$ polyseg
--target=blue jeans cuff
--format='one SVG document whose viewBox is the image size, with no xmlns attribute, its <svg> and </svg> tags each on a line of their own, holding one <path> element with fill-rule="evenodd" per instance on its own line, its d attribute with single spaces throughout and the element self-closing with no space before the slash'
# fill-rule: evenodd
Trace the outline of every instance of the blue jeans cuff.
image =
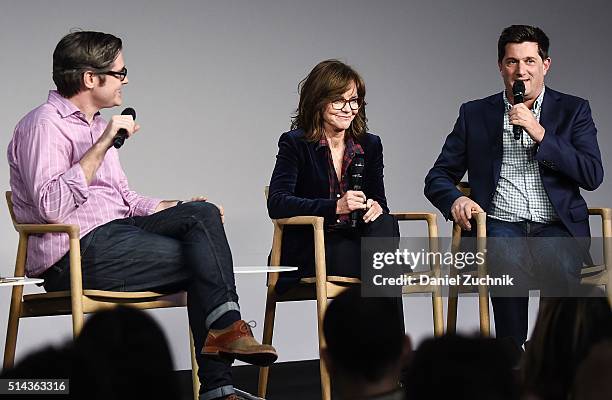
<svg viewBox="0 0 612 400">
<path fill-rule="evenodd" d="M 210 390 L 200 394 L 199 400 L 209 400 L 216 399 L 233 394 L 234 393 L 234 389 L 232 385 L 225 385 L 227 386 L 222 386 L 215 389 Z"/>
<path fill-rule="evenodd" d="M 212 324 L 224 314 L 230 311 L 236 311 L 240 312 L 240 308 L 237 302 L 227 302 L 222 304 L 210 312 L 206 318 L 205 323 L 206 329 L 209 330 Z"/>
</svg>

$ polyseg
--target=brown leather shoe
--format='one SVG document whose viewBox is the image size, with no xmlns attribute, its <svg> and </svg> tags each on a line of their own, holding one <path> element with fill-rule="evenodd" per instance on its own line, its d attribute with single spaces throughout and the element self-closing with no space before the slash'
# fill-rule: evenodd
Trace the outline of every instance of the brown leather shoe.
<svg viewBox="0 0 612 400">
<path fill-rule="evenodd" d="M 254 338 L 250 327 L 243 319 L 235 322 L 227 328 L 218 330 L 210 329 L 204 345 L 201 354 L 231 360 L 237 359 L 247 363 L 259 366 L 267 366 L 273 363 L 278 357 L 276 351 L 271 345 L 259 344 Z"/>
</svg>

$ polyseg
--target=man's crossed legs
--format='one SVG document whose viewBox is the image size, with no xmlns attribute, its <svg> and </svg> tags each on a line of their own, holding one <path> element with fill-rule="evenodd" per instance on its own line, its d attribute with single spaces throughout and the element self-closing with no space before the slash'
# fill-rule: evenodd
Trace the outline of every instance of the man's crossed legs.
<svg viewBox="0 0 612 400">
<path fill-rule="evenodd" d="M 148 216 L 128 218 L 112 221 L 93 230 L 81 239 L 81 250 L 84 288 L 89 289 L 124 291 L 144 291 L 149 290 L 163 292 L 187 291 L 189 321 L 196 349 L 203 349 L 205 354 L 197 354 L 200 378 L 202 383 L 200 399 L 205 400 L 225 397 L 233 393 L 230 365 L 234 358 L 258 365 L 268 365 L 274 362 L 278 356 L 272 346 L 259 344 L 253 337 L 249 327 L 241 318 L 234 278 L 231 252 L 221 220 L 219 210 L 214 204 L 206 202 L 188 202 Z M 68 290 L 70 286 L 68 269 L 69 261 L 67 255 L 44 273 L 45 287 L 48 291 Z"/>
</svg>

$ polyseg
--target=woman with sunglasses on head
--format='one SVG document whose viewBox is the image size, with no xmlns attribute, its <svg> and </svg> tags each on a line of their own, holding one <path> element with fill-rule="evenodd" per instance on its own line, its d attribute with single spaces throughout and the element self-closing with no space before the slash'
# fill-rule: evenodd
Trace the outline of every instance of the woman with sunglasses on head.
<svg viewBox="0 0 612 400">
<path fill-rule="evenodd" d="M 327 275 L 361 277 L 361 237 L 399 237 L 397 221 L 389 214 L 383 182 L 383 157 L 381 140 L 378 136 L 368 133 L 365 106 L 365 84 L 360 75 L 351 67 L 337 60 L 327 60 L 318 64 L 299 85 L 300 95 L 299 104 L 291 125 L 291 131 L 282 134 L 278 144 L 279 148 L 269 190 L 268 209 L 270 217 L 275 219 L 304 215 L 325 216 L 325 246 Z M 280 290 L 298 282 L 301 277 L 314 276 L 314 249 L 312 228 L 303 226 L 285 226 L 282 245 L 281 264 L 299 266 L 297 273 L 283 273 L 276 288 Z M 360 190 L 351 190 L 351 173 L 359 172 L 359 168 L 352 167 L 360 161 L 363 165 Z"/>
</svg>

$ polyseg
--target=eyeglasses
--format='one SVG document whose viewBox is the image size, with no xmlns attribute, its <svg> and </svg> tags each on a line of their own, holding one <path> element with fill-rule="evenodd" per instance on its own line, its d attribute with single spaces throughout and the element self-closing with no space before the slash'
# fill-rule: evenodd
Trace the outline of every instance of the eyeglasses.
<svg viewBox="0 0 612 400">
<path fill-rule="evenodd" d="M 99 72 L 98 74 L 104 75 L 108 75 L 113 76 L 120 80 L 122 82 L 124 81 L 127 76 L 128 71 L 126 67 L 125 66 L 119 71 L 112 71 Z"/>
<path fill-rule="evenodd" d="M 358 110 L 362 104 L 363 103 L 362 99 L 358 98 L 347 99 L 338 99 L 331 102 L 332 108 L 335 110 L 341 110 L 348 104 L 351 110 Z"/>
</svg>

